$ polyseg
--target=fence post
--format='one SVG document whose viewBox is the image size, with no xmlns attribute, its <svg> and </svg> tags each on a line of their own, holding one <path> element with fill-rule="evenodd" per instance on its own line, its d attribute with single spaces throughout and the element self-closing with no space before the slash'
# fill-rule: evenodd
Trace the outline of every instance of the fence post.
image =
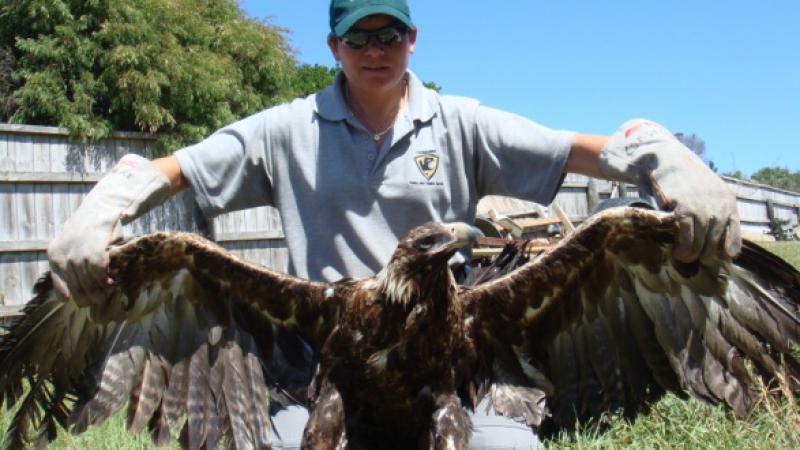
<svg viewBox="0 0 800 450">
<path fill-rule="evenodd" d="M 599 204 L 600 200 L 598 187 L 596 179 L 592 178 L 589 178 L 587 184 L 587 211 L 591 212 Z"/>
</svg>

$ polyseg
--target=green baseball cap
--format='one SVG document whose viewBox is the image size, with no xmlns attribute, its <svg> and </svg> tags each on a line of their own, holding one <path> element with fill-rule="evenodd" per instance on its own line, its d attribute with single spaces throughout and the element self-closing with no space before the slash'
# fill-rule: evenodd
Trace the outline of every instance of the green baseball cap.
<svg viewBox="0 0 800 450">
<path fill-rule="evenodd" d="M 330 4 L 330 12 L 329 10 L 331 32 L 334 36 L 339 37 L 346 33 L 357 21 L 367 16 L 381 14 L 392 16 L 410 28 L 415 28 L 410 17 L 410 13 L 407 1 L 403 0 L 332 0 Z"/>
</svg>

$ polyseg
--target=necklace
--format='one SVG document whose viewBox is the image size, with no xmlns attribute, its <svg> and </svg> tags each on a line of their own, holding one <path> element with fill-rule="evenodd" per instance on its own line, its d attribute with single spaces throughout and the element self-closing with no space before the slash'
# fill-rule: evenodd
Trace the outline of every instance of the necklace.
<svg viewBox="0 0 800 450">
<path fill-rule="evenodd" d="M 387 128 L 379 132 L 375 132 L 371 130 L 365 125 L 363 120 L 359 119 L 370 134 L 374 142 L 378 142 L 392 129 L 397 118 L 403 109 L 406 100 L 408 89 L 408 79 L 405 77 L 404 92 L 399 105 L 397 112 L 392 119 Z M 345 82 L 344 89 L 344 97 L 346 105 L 350 114 L 358 119 L 358 116 L 353 112 L 348 85 Z"/>
</svg>

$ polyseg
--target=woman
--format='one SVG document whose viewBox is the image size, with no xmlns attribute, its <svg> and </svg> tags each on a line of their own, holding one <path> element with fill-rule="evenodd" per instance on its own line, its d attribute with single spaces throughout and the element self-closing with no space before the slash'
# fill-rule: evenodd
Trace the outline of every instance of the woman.
<svg viewBox="0 0 800 450">
<path fill-rule="evenodd" d="M 345 276 L 364 277 L 374 273 L 387 262 L 400 236 L 411 227 L 429 221 L 473 221 L 478 199 L 489 194 L 510 195 L 547 204 L 554 196 L 566 171 L 634 183 L 664 206 L 682 216 L 681 238 L 675 255 L 688 262 L 719 251 L 733 256 L 739 249 L 739 227 L 734 195 L 703 163 L 660 125 L 640 120 L 627 122 L 611 138 L 551 130 L 519 116 L 485 107 L 473 99 L 439 95 L 425 88 L 407 68 L 418 36 L 405 0 L 332 0 L 330 10 L 329 48 L 342 69 L 334 84 L 312 96 L 268 109 L 220 130 L 202 142 L 152 162 L 130 154 L 100 181 L 49 247 L 49 257 L 61 290 L 91 301 L 101 301 L 112 281 L 105 276 L 106 246 L 119 232 L 119 224 L 132 220 L 178 191 L 192 186 L 199 204 L 210 217 L 229 211 L 268 204 L 279 208 L 290 256 L 290 272 L 306 278 L 333 281 Z M 539 445 L 529 429 L 500 416 L 476 414 L 472 447 L 529 447 Z M 275 425 L 282 447 L 297 446 L 307 414 L 298 408 L 278 414 Z"/>
</svg>

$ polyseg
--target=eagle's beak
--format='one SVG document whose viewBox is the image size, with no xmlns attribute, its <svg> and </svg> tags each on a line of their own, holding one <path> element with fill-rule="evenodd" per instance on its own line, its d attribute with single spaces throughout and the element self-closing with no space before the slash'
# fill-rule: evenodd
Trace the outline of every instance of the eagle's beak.
<svg viewBox="0 0 800 450">
<path fill-rule="evenodd" d="M 450 231 L 454 238 L 445 246 L 450 250 L 459 249 L 474 244 L 477 240 L 477 239 L 484 236 L 480 229 L 474 226 L 461 222 L 457 222 L 453 223 L 444 224 Z"/>
</svg>

